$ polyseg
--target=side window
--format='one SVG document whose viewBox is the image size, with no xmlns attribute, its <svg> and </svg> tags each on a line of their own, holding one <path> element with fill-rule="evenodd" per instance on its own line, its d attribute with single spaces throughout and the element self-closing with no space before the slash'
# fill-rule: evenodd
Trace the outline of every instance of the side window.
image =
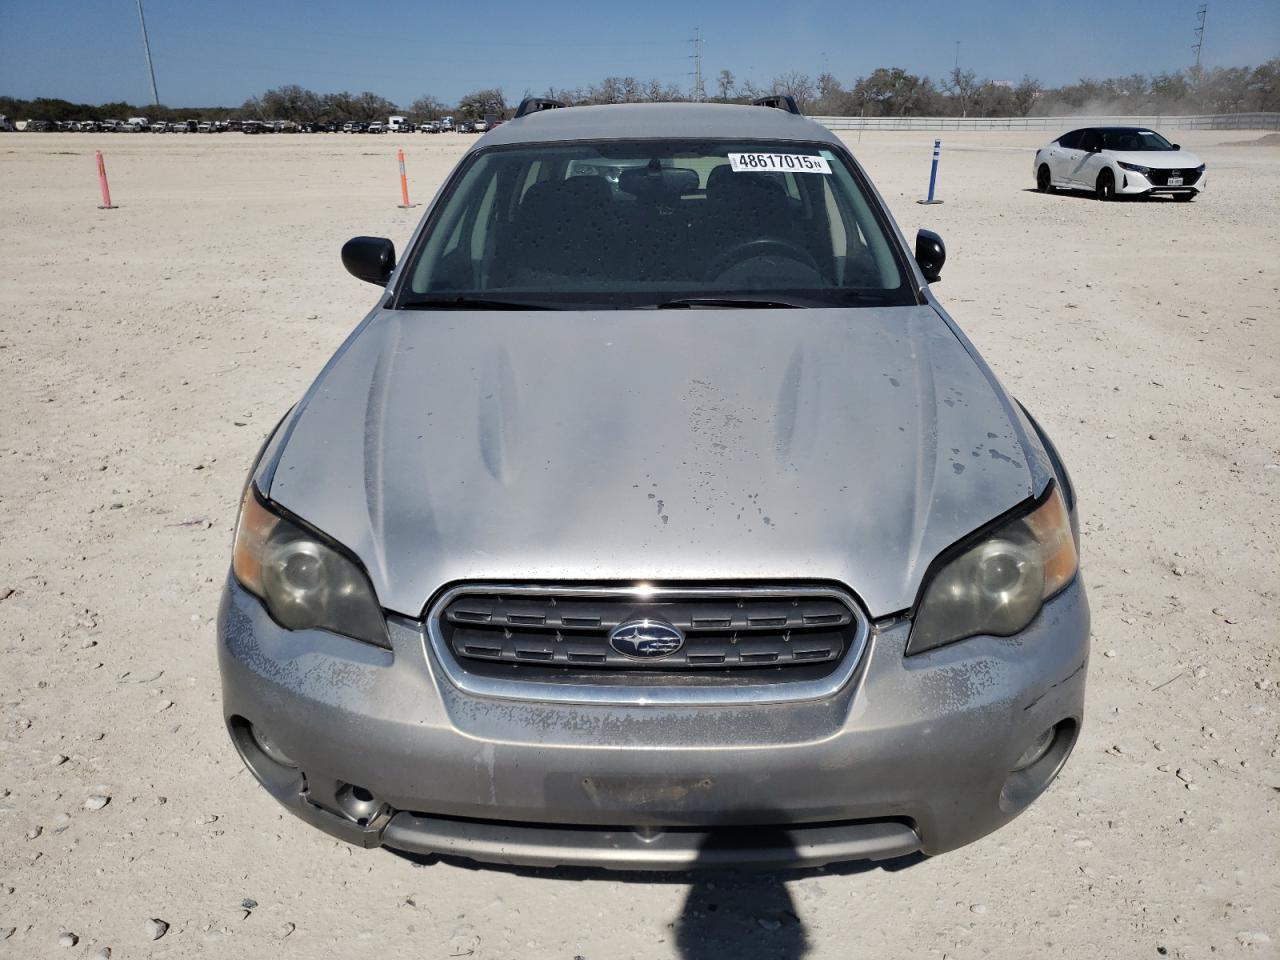
<svg viewBox="0 0 1280 960">
<path fill-rule="evenodd" d="M 1080 148 L 1091 152 L 1101 148 L 1101 139 L 1097 131 L 1089 130 L 1084 133 L 1080 146 Z"/>
<path fill-rule="evenodd" d="M 1059 138 L 1058 144 L 1065 149 L 1075 149 L 1079 148 L 1083 131 L 1076 130 L 1066 134 Z"/>
</svg>

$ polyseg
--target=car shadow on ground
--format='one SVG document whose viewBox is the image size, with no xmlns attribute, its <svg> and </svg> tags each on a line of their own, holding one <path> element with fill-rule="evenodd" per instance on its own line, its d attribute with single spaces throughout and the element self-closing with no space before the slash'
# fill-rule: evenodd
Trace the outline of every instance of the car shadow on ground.
<svg viewBox="0 0 1280 960">
<path fill-rule="evenodd" d="M 808 931 L 787 886 L 789 882 L 824 876 L 848 876 L 876 871 L 895 872 L 911 868 L 927 859 L 921 852 L 884 861 L 857 861 L 814 868 L 771 870 L 700 868 L 685 872 L 611 871 L 595 868 L 535 868 L 505 865 L 483 865 L 464 859 L 418 855 L 385 848 L 389 852 L 424 867 L 440 863 L 472 870 L 496 871 L 526 878 L 642 884 L 688 885 L 688 891 L 679 913 L 670 926 L 678 957 L 682 960 L 799 960 L 808 954 L 811 945 Z M 714 842 L 703 848 L 699 859 L 719 860 Z M 778 830 L 771 846 L 790 846 L 787 832 Z"/>
<path fill-rule="evenodd" d="M 1083 189 L 1073 190 L 1062 188 L 1055 188 L 1052 193 L 1044 193 L 1037 188 L 1032 187 L 1021 189 L 1025 192 L 1053 198 L 1065 198 L 1098 202 L 1098 198 L 1094 193 Z M 1138 203 L 1175 203 L 1179 202 L 1175 197 L 1166 195 L 1118 194 L 1109 202 Z"/>
</svg>

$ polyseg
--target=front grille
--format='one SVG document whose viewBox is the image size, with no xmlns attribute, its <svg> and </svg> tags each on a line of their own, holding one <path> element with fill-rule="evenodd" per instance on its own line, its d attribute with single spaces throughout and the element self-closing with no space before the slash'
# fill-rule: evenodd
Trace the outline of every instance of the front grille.
<svg viewBox="0 0 1280 960">
<path fill-rule="evenodd" d="M 1200 177 L 1200 172 L 1196 169 L 1179 170 L 1175 169 L 1168 170 L 1152 169 L 1147 179 L 1155 186 L 1167 186 L 1171 177 L 1182 177 L 1184 186 L 1194 185 Z"/>
<path fill-rule="evenodd" d="M 466 670 L 477 669 L 491 677 L 495 668 L 512 674 L 550 671 L 600 674 L 626 671 L 648 675 L 733 673 L 768 670 L 805 679 L 830 672 L 857 643 L 864 627 L 860 613 L 836 591 L 820 587 L 666 588 L 602 587 L 525 587 L 496 589 L 479 586 L 458 591 L 436 610 L 436 626 L 447 647 Z M 683 636 L 683 645 L 674 652 L 653 659 L 629 655 L 610 643 L 611 633 L 620 626 L 645 620 L 676 628 Z"/>
</svg>

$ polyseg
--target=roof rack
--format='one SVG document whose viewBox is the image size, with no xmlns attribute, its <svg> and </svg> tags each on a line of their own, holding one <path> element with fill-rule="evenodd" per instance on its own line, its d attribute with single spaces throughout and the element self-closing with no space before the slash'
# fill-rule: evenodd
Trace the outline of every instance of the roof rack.
<svg viewBox="0 0 1280 960">
<path fill-rule="evenodd" d="M 793 97 L 789 95 L 771 95 L 764 97 L 758 98 L 752 101 L 752 105 L 780 109 L 784 110 L 792 114 L 800 115 L 801 113 Z"/>
<path fill-rule="evenodd" d="M 564 108 L 568 105 L 560 100 L 538 97 L 526 97 L 520 103 L 515 113 L 515 119 L 520 118 L 528 114 L 553 109 Z"/>
</svg>

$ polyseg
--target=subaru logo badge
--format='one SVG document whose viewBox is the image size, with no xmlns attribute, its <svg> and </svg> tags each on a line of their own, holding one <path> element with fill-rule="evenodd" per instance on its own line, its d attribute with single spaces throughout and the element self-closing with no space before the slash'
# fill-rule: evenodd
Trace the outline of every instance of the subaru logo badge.
<svg viewBox="0 0 1280 960">
<path fill-rule="evenodd" d="M 641 619 L 623 622 L 609 634 L 609 643 L 613 649 L 624 656 L 635 659 L 657 659 L 671 655 L 683 647 L 685 640 L 683 633 L 671 624 L 661 620 Z"/>
</svg>

